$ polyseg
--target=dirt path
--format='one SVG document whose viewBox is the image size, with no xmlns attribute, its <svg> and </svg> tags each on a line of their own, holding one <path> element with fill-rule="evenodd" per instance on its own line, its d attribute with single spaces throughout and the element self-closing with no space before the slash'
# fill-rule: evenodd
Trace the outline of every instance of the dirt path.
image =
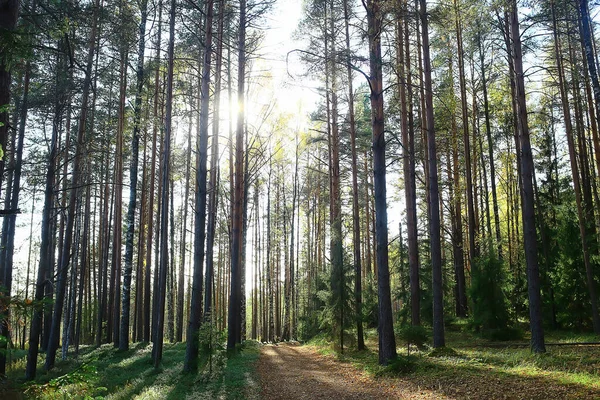
<svg viewBox="0 0 600 400">
<path fill-rule="evenodd" d="M 551 379 L 551 371 L 545 372 L 542 376 L 532 377 L 517 375 L 506 372 L 501 374 L 488 374 L 489 365 L 483 368 L 452 374 L 424 376 L 418 374 L 401 376 L 375 378 L 355 368 L 351 363 L 338 361 L 335 357 L 321 355 L 312 347 L 284 343 L 277 345 L 266 345 L 261 348 L 261 354 L 257 366 L 262 390 L 260 398 L 265 400 L 328 399 L 491 399 L 600 399 L 600 391 L 573 384 L 566 384 Z"/>
<path fill-rule="evenodd" d="M 422 391 L 411 385 L 400 387 L 390 380 L 386 379 L 373 379 L 366 374 L 354 368 L 351 364 L 338 362 L 334 358 L 321 355 L 309 347 L 287 344 L 267 345 L 262 348 L 258 368 L 262 388 L 261 399 L 267 400 L 284 399 L 288 400 L 301 399 L 412 399 L 438 399 L 447 398 L 442 395 L 428 391 Z"/>
</svg>

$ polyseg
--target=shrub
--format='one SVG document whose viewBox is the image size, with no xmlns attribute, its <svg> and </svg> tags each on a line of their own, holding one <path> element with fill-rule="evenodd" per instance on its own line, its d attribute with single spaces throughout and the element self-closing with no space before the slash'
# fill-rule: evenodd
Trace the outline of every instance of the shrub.
<svg viewBox="0 0 600 400">
<path fill-rule="evenodd" d="M 504 328 L 492 329 L 485 333 L 485 337 L 493 341 L 502 341 L 521 340 L 524 338 L 524 334 L 522 330 L 514 327 L 502 327 Z"/>
<path fill-rule="evenodd" d="M 428 340 L 428 334 L 424 327 L 418 326 L 408 326 L 398 330 L 397 335 L 399 338 L 407 344 L 407 352 L 410 356 L 410 344 L 417 346 L 418 348 L 422 348 Z"/>
<path fill-rule="evenodd" d="M 407 374 L 413 372 L 417 369 L 417 364 L 414 356 L 405 356 L 399 355 L 394 359 L 389 361 L 388 365 L 381 370 L 377 374 L 378 376 L 387 375 L 392 375 Z"/>
<path fill-rule="evenodd" d="M 458 357 L 461 355 L 453 349 L 449 347 L 439 347 L 434 349 L 427 355 L 430 357 Z"/>
</svg>

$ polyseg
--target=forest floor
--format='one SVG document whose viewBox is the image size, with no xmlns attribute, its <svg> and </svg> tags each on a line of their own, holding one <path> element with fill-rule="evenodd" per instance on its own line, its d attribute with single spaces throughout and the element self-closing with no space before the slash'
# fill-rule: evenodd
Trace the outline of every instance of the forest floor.
<svg viewBox="0 0 600 400">
<path fill-rule="evenodd" d="M 413 385 L 406 385 L 395 378 L 378 379 L 370 374 L 332 356 L 319 353 L 316 348 L 286 343 L 262 346 L 258 367 L 258 373 L 262 388 L 261 399 L 266 400 L 287 399 L 291 400 L 312 399 L 366 399 L 403 398 L 436 399 L 441 397 L 432 390 L 423 390 Z"/>
<path fill-rule="evenodd" d="M 203 399 L 291 399 L 560 399 L 600 399 L 600 346 L 581 346 L 573 343 L 598 342 L 597 336 L 555 332 L 547 335 L 547 343 L 562 343 L 564 346 L 548 346 L 547 354 L 537 355 L 530 353 L 525 340 L 500 343 L 488 341 L 468 331 L 446 331 L 447 347 L 444 351 L 412 347 L 408 357 L 406 344 L 398 341 L 399 360 L 385 368 L 378 365 L 377 336 L 375 330 L 368 330 L 366 340 L 367 350 L 359 352 L 348 347 L 343 354 L 334 351 L 330 343 L 320 337 L 305 345 L 294 343 L 263 344 L 248 340 L 235 355 L 227 357 L 224 350 L 217 350 L 211 361 L 204 355 L 199 372 L 194 374 L 182 374 L 185 344 L 165 344 L 162 366 L 155 370 L 150 359 L 152 344 L 137 343 L 127 352 L 119 352 L 110 344 L 99 347 L 85 346 L 77 357 L 72 354 L 48 373 L 38 369 L 38 378 L 33 382 L 23 382 L 24 351 L 14 352 L 7 380 L 0 379 L 0 399 L 170 399 L 174 400 Z"/>
<path fill-rule="evenodd" d="M 455 341 L 455 348 L 446 352 L 412 351 L 410 357 L 400 348 L 400 362 L 390 367 L 384 368 L 377 366 L 377 351 L 347 351 L 342 355 L 334 353 L 328 345 L 301 346 L 290 344 L 268 345 L 262 347 L 257 369 L 262 389 L 261 398 L 266 400 L 283 399 L 440 399 L 600 399 L 600 348 L 596 346 L 563 346 L 549 349 L 548 354 L 532 355 L 527 348 L 504 347 L 495 343 L 475 342 Z M 369 348 L 376 349 L 376 338 L 371 337 L 366 343 Z"/>
<path fill-rule="evenodd" d="M 11 365 L 9 377 L 12 388 L 3 393 L 0 384 L 0 400 L 33 399 L 47 400 L 54 399 L 102 399 L 121 400 L 139 399 L 184 400 L 199 399 L 208 400 L 231 399 L 247 400 L 257 399 L 259 390 L 254 367 L 259 355 L 259 345 L 255 342 L 247 342 L 238 354 L 227 357 L 224 350 L 217 351 L 209 362 L 205 355 L 201 360 L 201 367 L 197 373 L 183 373 L 183 363 L 185 352 L 185 343 L 171 344 L 165 343 L 163 353 L 163 360 L 159 369 L 154 368 L 151 359 L 152 344 L 142 343 L 134 344 L 130 350 L 123 352 L 117 350 L 110 344 L 97 348 L 93 346 L 83 347 L 78 357 L 69 356 L 67 360 L 58 362 L 55 368 L 49 372 L 45 372 L 38 368 L 38 378 L 33 382 L 23 382 L 24 360 L 18 361 Z M 20 396 L 15 392 L 16 387 L 20 389 Z"/>
</svg>

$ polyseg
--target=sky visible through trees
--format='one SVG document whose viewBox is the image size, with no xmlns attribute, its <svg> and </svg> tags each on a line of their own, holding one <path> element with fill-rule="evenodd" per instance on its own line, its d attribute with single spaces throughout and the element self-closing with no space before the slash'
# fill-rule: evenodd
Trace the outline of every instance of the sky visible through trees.
<svg viewBox="0 0 600 400">
<path fill-rule="evenodd" d="M 337 352 L 364 347 L 366 330 L 377 332 L 379 364 L 386 365 L 397 360 L 397 339 L 431 330 L 433 348 L 446 347 L 446 331 L 458 325 L 487 338 L 529 338 L 532 353 L 546 352 L 545 332 L 560 330 L 600 333 L 599 280 L 600 85 L 597 40 L 598 4 L 584 0 L 545 1 L 399 0 L 139 0 L 74 1 L 5 0 L 0 18 L 0 199 L 3 203 L 0 254 L 0 374 L 5 372 L 15 349 L 26 351 L 25 379 L 79 353 L 80 346 L 110 344 L 124 352 L 137 342 L 151 343 L 153 367 L 161 368 L 164 343 L 186 343 L 184 371 L 197 371 L 200 356 L 221 345 L 232 355 L 246 339 L 268 342 L 330 338 Z"/>
</svg>

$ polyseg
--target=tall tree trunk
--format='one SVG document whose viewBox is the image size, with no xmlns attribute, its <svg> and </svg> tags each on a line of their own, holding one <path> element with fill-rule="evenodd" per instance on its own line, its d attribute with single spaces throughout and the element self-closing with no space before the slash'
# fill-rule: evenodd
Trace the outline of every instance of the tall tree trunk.
<svg viewBox="0 0 600 400">
<path fill-rule="evenodd" d="M 595 113 L 591 112 L 591 118 L 596 120 L 595 126 L 600 125 L 600 81 L 599 81 L 594 50 L 593 35 L 593 29 L 590 18 L 588 6 L 588 0 L 578 0 L 578 5 L 581 21 L 579 25 L 580 34 L 584 47 L 588 70 L 592 83 L 594 101 L 595 105 Z M 600 157 L 598 153 L 599 147 L 598 138 L 594 137 L 594 143 L 597 151 L 596 156 Z M 598 166 L 600 174 L 600 159 L 597 159 Z"/>
<path fill-rule="evenodd" d="M 246 126 L 246 122 L 244 122 L 245 126 L 244 130 L 245 142 L 244 164 L 243 171 L 244 171 L 243 178 L 244 183 L 242 201 L 242 221 L 241 250 L 240 262 L 241 266 L 240 270 L 241 282 L 241 328 L 239 336 L 239 341 L 246 340 L 246 311 L 247 307 L 246 296 L 246 243 L 248 224 L 248 198 L 250 187 L 249 154 L 248 130 Z"/>
<path fill-rule="evenodd" d="M 255 221 L 253 229 L 251 248 L 253 249 L 253 287 L 251 295 L 252 297 L 251 322 L 251 339 L 257 341 L 259 329 L 258 325 L 259 323 L 259 318 L 258 307 L 259 309 L 258 298 L 259 288 L 258 277 L 260 273 L 260 253 L 261 253 L 259 237 L 260 218 L 259 201 L 259 186 L 256 182 L 253 200 L 255 210 Z"/>
<path fill-rule="evenodd" d="M 600 126 L 600 86 L 595 61 L 591 36 L 592 30 L 590 26 L 590 18 L 586 0 L 579 0 L 579 10 L 581 18 L 580 33 L 583 41 L 589 74 L 591 79 L 596 109 L 595 116 L 592 114 L 591 118 L 596 118 Z M 583 245 L 584 257 L 588 287 L 592 309 L 593 328 L 595 333 L 600 334 L 600 315 L 598 303 L 598 295 L 596 287 L 596 282 L 593 270 L 595 266 L 592 265 L 593 256 L 597 254 L 597 239 L 594 231 L 586 241 L 586 232 L 581 231 Z M 580 216 L 580 228 L 583 221 L 585 231 L 593 231 L 592 226 L 595 222 L 593 215 L 594 210 L 590 200 L 584 202 L 585 208 L 581 214 L 585 213 L 585 218 L 582 222 L 583 215 Z M 584 188 L 584 198 L 586 188 L 590 189 L 588 184 Z M 592 253 L 592 260 L 590 260 L 590 254 L 585 255 L 591 251 Z M 581 205 L 582 204 L 578 204 L 578 212 Z M 573 176 L 576 172 L 574 169 Z"/>
<path fill-rule="evenodd" d="M 410 290 L 411 323 L 415 326 L 420 326 L 420 302 L 419 269 L 418 236 L 417 228 L 416 195 L 415 151 L 412 109 L 412 93 L 407 97 L 407 89 L 411 91 L 409 34 L 408 29 L 408 20 L 402 15 L 407 15 L 407 5 L 404 1 L 401 13 L 398 17 L 397 34 L 397 52 L 399 71 L 399 90 L 400 94 L 402 143 L 403 149 L 403 171 L 406 208 L 406 222 L 407 226 Z"/>
<path fill-rule="evenodd" d="M 290 304 L 288 308 L 288 315 L 290 319 L 290 329 L 289 334 L 291 340 L 295 339 L 295 330 L 297 327 L 291 315 L 295 302 L 295 295 L 296 291 L 295 286 L 295 270 L 298 266 L 295 262 L 294 254 L 295 242 L 295 216 L 297 196 L 298 167 L 299 161 L 299 143 L 297 133 L 296 134 L 296 143 L 295 166 L 293 185 L 292 205 L 292 209 L 290 233 L 291 236 L 290 241 L 290 249 L 289 262 L 290 266 L 289 299 Z"/>
<path fill-rule="evenodd" d="M 178 343 L 183 340 L 183 329 L 185 297 L 185 269 L 187 249 L 187 231 L 188 207 L 190 187 L 191 167 L 192 141 L 192 122 L 193 96 L 190 92 L 190 103 L 189 126 L 186 156 L 185 189 L 182 206 L 183 210 L 181 236 L 180 261 L 177 290 L 177 315 L 175 339 Z"/>
<path fill-rule="evenodd" d="M 11 295 L 13 275 L 13 260 L 17 210 L 19 205 L 19 199 L 21 187 L 21 177 L 24 139 L 26 122 L 28 110 L 29 87 L 31 71 L 30 62 L 28 61 L 25 66 L 25 75 L 23 79 L 23 94 L 19 112 L 19 127 L 16 148 L 13 145 L 14 168 L 12 174 L 12 188 L 6 189 L 6 199 L 10 199 L 9 210 L 12 210 L 10 214 L 5 216 L 5 225 L 3 231 L 2 239 L 3 239 L 0 264 L 0 295 L 6 294 L 9 299 Z M 0 314 L 0 335 L 4 336 L 5 340 L 2 340 L 2 347 L 10 341 L 9 312 L 9 306 L 4 309 L 4 304 Z M 0 374 L 5 374 L 6 370 L 6 351 L 0 352 Z"/>
<path fill-rule="evenodd" d="M 478 270 L 476 260 L 479 256 L 479 248 L 476 228 L 477 224 L 475 213 L 475 203 L 473 191 L 473 183 L 471 153 L 471 149 L 469 133 L 468 108 L 466 89 L 466 82 L 462 38 L 462 25 L 459 15 L 460 11 L 457 0 L 454 0 L 455 16 L 455 24 L 457 35 L 457 44 L 458 52 L 457 56 L 459 71 L 459 80 L 461 101 L 462 121 L 463 139 L 466 177 L 465 175 L 467 198 L 468 224 L 469 226 L 468 232 L 469 242 L 469 259 L 473 274 L 477 274 Z"/>
<path fill-rule="evenodd" d="M 197 164 L 196 169 L 195 231 L 194 244 L 194 267 L 191 302 L 190 318 L 188 324 L 188 328 L 186 348 L 186 356 L 184 366 L 184 371 L 197 370 L 198 344 L 198 331 L 200 327 L 202 312 L 202 297 L 203 279 L 204 243 L 205 239 L 207 183 L 206 184 L 207 167 L 208 127 L 210 94 L 209 90 L 212 50 L 213 0 L 208 0 L 206 4 L 205 37 L 205 43 L 200 93 L 201 97 Z"/>
<path fill-rule="evenodd" d="M 365 267 L 365 275 L 367 278 L 367 283 L 370 287 L 371 283 L 372 273 L 372 253 L 371 249 L 372 245 L 371 234 L 371 215 L 369 183 L 368 174 L 369 176 L 368 158 L 368 154 L 366 150 L 363 157 L 364 161 L 364 180 L 363 184 L 365 189 L 364 191 L 365 197 L 365 230 L 366 234 L 365 243 L 366 248 Z"/>
<path fill-rule="evenodd" d="M 355 305 L 357 336 L 357 347 L 359 351 L 365 349 L 362 319 L 362 278 L 360 224 L 360 212 L 358 198 L 359 194 L 358 187 L 358 171 L 357 160 L 356 137 L 356 129 L 354 103 L 353 75 L 352 73 L 350 55 L 349 10 L 348 0 L 344 0 L 344 21 L 347 58 L 346 57 L 347 68 L 346 68 L 348 83 L 348 108 L 351 154 L 352 178 L 352 204 L 353 226 L 353 239 L 354 273 L 355 274 L 354 285 Z"/>
<path fill-rule="evenodd" d="M 238 47 L 238 101 L 239 109 L 237 118 L 236 137 L 235 180 L 235 186 L 232 195 L 233 201 L 232 228 L 231 271 L 231 290 L 229 304 L 227 350 L 233 351 L 241 336 L 241 302 L 242 298 L 241 287 L 242 277 L 240 273 L 241 267 L 242 233 L 243 218 L 244 176 L 243 166 L 244 156 L 244 150 L 243 146 L 245 114 L 244 105 L 245 86 L 246 56 L 245 40 L 246 36 L 246 0 L 240 0 L 240 11 Z"/>
<path fill-rule="evenodd" d="M 33 219 L 35 215 L 36 209 L 36 203 L 37 199 L 36 197 L 37 187 L 35 184 L 33 188 L 32 200 L 32 204 L 30 224 L 29 242 L 28 251 L 27 270 L 26 274 L 25 293 L 25 299 L 30 299 L 29 295 L 30 277 L 30 269 L 32 262 L 31 258 L 33 247 Z M 25 346 L 28 320 L 27 319 L 28 314 L 25 314 L 23 322 L 23 328 L 22 337 L 21 350 L 25 350 Z M 38 311 L 34 310 L 34 314 Z"/>
<path fill-rule="evenodd" d="M 132 154 L 130 170 L 130 192 L 128 208 L 126 219 L 127 230 L 126 235 L 122 298 L 122 310 L 120 326 L 119 350 L 124 351 L 129 348 L 130 305 L 131 293 L 131 286 L 135 228 L 134 224 L 136 207 L 138 174 L 139 148 L 140 123 L 141 119 L 142 92 L 144 81 L 144 62 L 145 40 L 145 32 L 147 16 L 147 0 L 140 1 L 140 10 L 141 16 L 139 27 L 138 58 L 136 76 L 136 92 L 135 99 L 132 143 L 131 148 Z"/>
<path fill-rule="evenodd" d="M 275 338 L 274 320 L 273 289 L 273 271 L 271 252 L 271 185 L 272 163 L 271 157 L 269 160 L 269 167 L 267 189 L 267 227 L 266 260 L 267 289 L 268 305 L 268 332 L 267 336 L 269 342 L 274 342 Z"/>
<path fill-rule="evenodd" d="M 163 163 L 162 174 L 162 180 L 160 220 L 160 256 L 158 280 L 157 309 L 155 314 L 157 317 L 156 329 L 154 337 L 153 353 L 153 363 L 155 368 L 158 368 L 162 360 L 164 332 L 164 324 L 166 284 L 168 265 L 168 227 L 169 193 L 170 159 L 171 132 L 172 126 L 174 58 L 175 23 L 176 0 L 171 0 L 169 29 L 168 60 L 166 106 L 164 138 L 162 159 Z"/>
<path fill-rule="evenodd" d="M 452 176 L 447 177 L 453 182 L 450 186 L 451 206 L 451 215 L 453 256 L 456 284 L 456 315 L 459 317 L 465 317 L 467 313 L 466 282 L 465 275 L 465 263 L 463 243 L 462 204 L 462 189 L 460 183 L 458 140 L 458 131 L 455 114 L 455 110 L 453 110 L 451 123 L 452 137 Z M 452 76 L 453 72 L 452 67 L 452 60 L 449 61 L 450 75 Z M 449 172 L 451 167 L 448 167 Z"/>
<path fill-rule="evenodd" d="M 121 265 L 122 261 L 121 256 L 122 252 L 121 248 L 122 240 L 122 203 L 123 181 L 123 141 L 125 117 L 128 55 L 127 49 L 122 48 L 121 51 L 119 86 L 120 84 L 118 122 L 116 140 L 115 169 L 114 189 L 115 197 L 114 227 L 113 234 L 112 269 L 111 278 L 114 286 L 113 297 L 113 309 L 109 311 L 112 313 L 113 329 L 112 336 L 115 347 L 119 348 L 119 333 L 120 329 L 119 318 L 121 314 Z"/>
<path fill-rule="evenodd" d="M 392 315 L 388 258 L 388 239 L 386 189 L 386 171 L 385 154 L 383 85 L 381 39 L 382 14 L 381 3 L 377 0 L 369 0 L 366 6 L 368 29 L 370 69 L 370 75 L 369 79 L 372 117 L 373 142 L 373 174 L 376 212 L 376 229 L 375 233 L 377 238 L 377 268 L 379 311 L 379 363 L 385 365 L 397 357 Z"/>
<path fill-rule="evenodd" d="M 170 212 L 169 223 L 170 221 L 169 258 L 169 266 L 167 274 L 167 287 L 166 291 L 167 299 L 166 303 L 167 309 L 167 339 L 172 344 L 175 340 L 175 271 L 176 267 L 175 260 L 175 223 L 174 200 L 174 182 L 171 175 L 169 184 L 170 188 L 170 202 L 169 206 Z"/>
<path fill-rule="evenodd" d="M 509 17 L 510 21 L 510 31 L 512 42 L 513 65 L 516 85 L 517 123 L 520 141 L 521 165 L 523 227 L 525 246 L 525 253 L 527 264 L 528 292 L 529 302 L 531 337 L 531 350 L 536 353 L 545 352 L 544 336 L 542 322 L 542 318 L 539 270 L 538 266 L 537 237 L 535 221 L 533 182 L 534 167 L 530 141 L 525 94 L 520 33 L 516 1 L 513 0 L 510 5 Z"/>
<path fill-rule="evenodd" d="M 17 24 L 20 2 L 19 0 L 4 0 L 0 5 L 0 30 L 5 35 L 10 37 L 15 29 Z M 3 48 L 0 52 L 0 106 L 10 105 L 11 64 L 14 60 L 10 59 L 7 51 Z M 8 113 L 7 109 L 3 109 L 0 113 L 0 150 L 5 153 L 7 144 L 9 123 L 8 118 Z M 1 192 L 2 182 L 4 174 L 4 157 L 0 157 L 0 190 Z M 10 41 L 11 39 L 7 37 L 4 40 Z M 5 282 L 1 282 L 3 286 Z"/>
<path fill-rule="evenodd" d="M 44 204 L 42 213 L 41 232 L 40 255 L 36 282 L 34 294 L 34 299 L 36 306 L 33 312 L 29 336 L 29 347 L 25 375 L 26 380 L 32 380 L 36 377 L 37 363 L 44 311 L 42 303 L 46 290 L 46 277 L 51 267 L 50 248 L 52 240 L 52 212 L 54 200 L 55 165 L 57 154 L 58 124 L 58 119 L 64 98 L 64 94 L 60 88 L 62 87 L 60 78 L 61 74 L 57 72 L 56 96 L 55 105 L 55 115 L 50 142 L 45 182 L 44 199 Z M 59 65 L 63 65 L 63 61 L 60 53 L 57 57 L 57 67 L 60 71 Z"/>
<path fill-rule="evenodd" d="M 440 219 L 437 157 L 434 124 L 433 99 L 428 24 L 428 19 L 426 7 L 426 0 L 420 0 L 420 17 L 422 28 L 423 62 L 425 101 L 425 110 L 427 137 L 429 176 L 429 201 L 430 221 L 429 225 L 432 274 L 433 306 L 433 344 L 434 348 L 445 346 L 443 303 L 442 270 L 440 231 Z"/>
<path fill-rule="evenodd" d="M 110 214 L 112 214 L 112 205 L 113 197 L 109 190 L 109 155 L 110 143 L 106 143 L 106 154 L 104 159 L 107 166 L 104 173 L 105 184 L 104 185 L 103 207 L 100 237 L 101 235 L 101 251 L 100 280 L 101 281 L 99 301 L 100 304 L 97 319 L 97 328 L 96 345 L 99 346 L 102 342 L 103 322 L 107 314 L 106 310 L 107 304 L 108 269 L 109 242 L 110 232 Z"/>
<path fill-rule="evenodd" d="M 156 165 L 158 125 L 159 84 L 160 80 L 160 61 L 162 14 L 162 1 L 158 0 L 158 28 L 156 46 L 156 66 L 154 88 L 153 121 L 152 146 L 152 152 L 150 166 L 150 187 L 149 191 L 148 222 L 148 232 L 146 246 L 146 262 L 144 276 L 144 310 L 143 314 L 144 318 L 143 341 L 148 343 L 151 339 L 151 307 L 152 303 L 151 298 L 152 250 L 154 230 L 154 210 L 155 188 Z M 157 259 L 154 264 L 158 263 Z"/>
<path fill-rule="evenodd" d="M 75 353 L 78 354 L 79 350 L 81 331 L 84 293 L 86 289 L 85 283 L 89 268 L 89 240 L 91 196 L 91 182 L 86 178 L 86 189 L 83 220 L 83 232 L 81 242 L 81 251 L 79 279 L 79 299 L 77 303 L 77 315 L 74 341 L 75 349 Z M 90 173 L 90 163 L 88 159 L 85 167 L 88 174 Z"/>
<path fill-rule="evenodd" d="M 135 304 L 133 328 L 134 329 L 133 336 L 134 340 L 139 342 L 143 340 L 144 321 L 144 315 L 143 310 L 144 306 L 145 286 L 145 265 L 146 261 L 145 257 L 146 253 L 146 227 L 149 222 L 150 212 L 148 208 L 148 186 L 149 171 L 147 165 L 148 134 L 144 134 L 144 146 L 142 162 L 143 163 L 142 184 L 141 206 L 140 215 L 140 232 L 137 245 L 138 249 L 138 254 L 136 270 L 136 285 Z M 146 108 L 146 121 L 148 120 L 149 108 L 149 103 Z"/>
<path fill-rule="evenodd" d="M 481 81 L 484 104 L 484 111 L 486 132 L 490 170 L 491 186 L 493 206 L 494 222 L 497 251 L 499 259 L 502 260 L 503 256 L 502 251 L 502 241 L 500 227 L 499 209 L 496 182 L 496 176 L 494 150 L 491 128 L 491 122 L 489 106 L 489 101 L 487 85 L 487 77 L 486 75 L 484 50 L 480 32 L 477 36 L 477 42 L 479 53 L 479 57 L 481 72 Z"/>
<path fill-rule="evenodd" d="M 81 169 L 80 165 L 85 144 L 84 140 L 87 117 L 89 96 L 92 79 L 92 72 L 95 50 L 97 27 L 100 8 L 99 0 L 96 0 L 94 7 L 94 13 L 92 19 L 92 24 L 88 46 L 87 62 L 82 93 L 81 112 L 79 122 L 75 155 L 73 166 L 72 187 L 69 194 L 69 202 L 67 214 L 67 221 L 64 242 L 61 244 L 63 249 L 58 271 L 56 297 L 45 365 L 46 370 L 50 369 L 54 366 L 56 355 L 56 351 L 59 344 L 60 326 L 62 315 L 67 281 L 67 275 L 73 236 L 73 228 L 75 220 L 75 208 L 79 190 Z"/>
<path fill-rule="evenodd" d="M 218 13 L 217 44 L 215 66 L 215 82 L 213 112 L 212 151 L 211 156 L 211 167 L 209 189 L 208 221 L 207 232 L 206 259 L 206 283 L 204 307 L 204 313 L 206 317 L 212 315 L 214 266 L 213 251 L 216 233 L 216 219 L 218 207 L 218 174 L 219 168 L 218 164 L 219 148 L 220 105 L 220 98 L 222 81 L 223 41 L 223 37 L 225 13 L 225 0 L 218 0 Z"/>
<path fill-rule="evenodd" d="M 338 103 L 337 92 L 338 88 L 336 46 L 335 48 L 334 4 L 330 0 L 329 20 L 331 40 L 329 50 L 325 55 L 326 62 L 330 63 L 329 74 L 330 82 L 331 114 L 330 137 L 330 159 L 329 169 L 331 180 L 330 204 L 331 222 L 330 240 L 331 274 L 330 278 L 334 304 L 334 312 L 339 314 L 334 316 L 333 330 L 336 336 L 335 330 L 339 330 L 340 349 L 343 354 L 344 346 L 344 302 L 345 280 L 343 263 L 342 220 L 340 185 L 340 144 L 338 120 Z"/>
</svg>

